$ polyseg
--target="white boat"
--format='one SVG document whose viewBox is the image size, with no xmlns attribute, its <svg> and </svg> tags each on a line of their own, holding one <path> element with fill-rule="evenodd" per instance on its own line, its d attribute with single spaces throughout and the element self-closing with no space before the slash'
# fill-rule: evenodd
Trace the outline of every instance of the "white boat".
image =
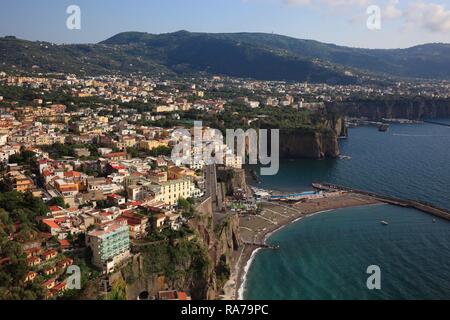
<svg viewBox="0 0 450 320">
<path fill-rule="evenodd" d="M 381 224 L 386 226 L 390 224 L 389 223 L 385 221 L 381 221 Z"/>
</svg>

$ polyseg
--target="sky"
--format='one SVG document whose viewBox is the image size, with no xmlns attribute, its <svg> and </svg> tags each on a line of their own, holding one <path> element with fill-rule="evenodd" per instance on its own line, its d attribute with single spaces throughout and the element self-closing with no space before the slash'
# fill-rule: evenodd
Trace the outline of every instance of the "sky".
<svg viewBox="0 0 450 320">
<path fill-rule="evenodd" d="M 196 32 L 260 32 L 281 34 L 303 39 L 310 39 L 354 47 L 375 48 L 402 48 L 430 42 L 441 42 L 450 43 L 450 0 L 259 0 L 33 0 L 0 0 L 0 36 L 13 35 L 21 39 L 46 41 L 58 43 L 97 43 L 118 33 L 128 31 L 139 31 L 157 34 L 185 30 Z M 80 8 L 79 25 L 81 29 L 68 29 L 66 22 L 73 12 L 67 13 L 67 8 L 73 4 Z"/>
</svg>

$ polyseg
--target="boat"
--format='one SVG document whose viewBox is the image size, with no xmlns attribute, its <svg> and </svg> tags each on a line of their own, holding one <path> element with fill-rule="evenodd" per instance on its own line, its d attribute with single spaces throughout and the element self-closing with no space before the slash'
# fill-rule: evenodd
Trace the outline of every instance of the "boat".
<svg viewBox="0 0 450 320">
<path fill-rule="evenodd" d="M 389 223 L 385 221 L 381 221 L 381 224 L 386 226 L 390 224 Z"/>
<path fill-rule="evenodd" d="M 381 124 L 378 129 L 379 129 L 380 132 L 388 132 L 390 127 L 389 124 Z"/>
<path fill-rule="evenodd" d="M 436 223 L 437 222 L 436 219 L 433 219 L 433 223 Z"/>
<path fill-rule="evenodd" d="M 341 158 L 339 159 L 344 160 L 351 160 L 352 159 L 351 156 L 343 155 L 339 157 Z"/>
</svg>

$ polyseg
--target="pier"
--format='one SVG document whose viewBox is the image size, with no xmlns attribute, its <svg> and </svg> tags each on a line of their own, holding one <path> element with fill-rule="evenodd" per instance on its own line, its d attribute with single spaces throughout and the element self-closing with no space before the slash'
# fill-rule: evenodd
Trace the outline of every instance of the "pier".
<svg viewBox="0 0 450 320">
<path fill-rule="evenodd" d="M 332 191 L 341 191 L 368 196 L 373 198 L 381 202 L 392 205 L 408 208 L 413 208 L 428 214 L 450 221 L 450 210 L 444 209 L 425 202 L 413 200 L 407 200 L 389 196 L 382 195 L 372 192 L 365 191 L 338 185 L 325 183 L 316 183 L 312 186 L 318 190 L 329 192 Z"/>
</svg>

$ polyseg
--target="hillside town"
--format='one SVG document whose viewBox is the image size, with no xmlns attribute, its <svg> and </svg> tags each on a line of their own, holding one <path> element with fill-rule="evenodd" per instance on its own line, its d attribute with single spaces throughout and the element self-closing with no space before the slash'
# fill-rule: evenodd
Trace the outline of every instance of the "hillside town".
<svg viewBox="0 0 450 320">
<path fill-rule="evenodd" d="M 202 129 L 203 144 L 198 146 L 200 154 L 212 144 L 215 150 L 222 150 L 224 157 L 219 168 L 194 157 L 189 163 L 171 158 L 172 149 L 181 141 L 176 129 L 187 129 L 190 135 L 194 135 L 193 122 L 209 116 L 213 124 L 220 114 L 224 119 L 228 114 L 239 123 L 247 126 L 266 117 L 259 115 L 257 110 L 263 108 L 281 109 L 291 108 L 300 114 L 320 112 L 326 103 L 345 100 L 351 97 L 419 96 L 438 99 L 450 97 L 450 84 L 445 82 L 433 83 L 400 83 L 389 86 L 347 86 L 248 80 L 220 77 L 164 80 L 142 76 L 109 76 L 84 78 L 59 74 L 32 76 L 9 75 L 2 72 L 0 76 L 0 145 L 1 187 L 6 199 L 29 196 L 42 202 L 44 212 L 23 219 L 18 213 L 16 219 L 3 218 L 1 222 L 5 240 L 17 242 L 25 256 L 26 268 L 20 281 L 40 288 L 47 300 L 64 296 L 72 289 L 68 283 L 68 269 L 81 261 L 88 266 L 87 279 L 100 278 L 105 282 L 103 294 L 108 295 L 115 288 L 109 276 L 123 269 L 140 254 L 132 249 L 150 243 L 160 243 L 163 234 L 191 239 L 196 237 L 190 227 L 190 221 L 196 213 L 194 208 L 212 194 L 214 198 L 214 211 L 220 213 L 218 220 L 223 220 L 223 214 L 241 212 L 256 212 L 258 208 L 252 192 L 245 187 L 236 187 L 230 192 L 218 186 L 217 170 L 242 171 L 244 159 L 234 154 L 224 142 L 217 141 L 207 123 Z M 155 298 L 175 300 L 190 298 L 189 293 L 166 287 Z M 0 251 L 0 266 L 3 268 L 15 262 L 16 257 Z M 233 108 L 247 109 L 253 117 L 244 117 Z M 78 254 L 87 250 L 90 254 L 87 258 Z"/>
<path fill-rule="evenodd" d="M 221 110 L 225 102 L 201 99 L 204 92 L 192 85 L 189 94 L 201 98 L 190 104 L 185 96 L 172 87 L 143 80 L 115 80 L 108 78 L 92 80 L 80 80 L 70 76 L 63 80 L 47 78 L 9 77 L 2 74 L 2 84 L 7 88 L 36 90 L 42 97 L 23 101 L 18 101 L 1 96 L 0 135 L 1 186 L 3 192 L 31 195 L 49 207 L 46 213 L 29 222 L 40 231 L 19 241 L 26 256 L 27 273 L 23 283 L 38 283 L 46 291 L 46 299 L 62 296 L 67 288 L 67 268 L 74 264 L 72 253 L 88 247 L 92 255 L 89 262 L 102 275 L 110 275 L 128 263 L 133 257 L 132 246 L 164 230 L 180 231 L 186 229 L 195 204 L 200 203 L 211 188 L 205 178 L 205 164 L 201 159 L 187 165 L 173 162 L 170 156 L 177 139 L 172 133 L 177 127 L 166 128 L 145 124 L 140 120 L 151 121 L 164 119 L 167 112 L 197 108 L 201 110 Z M 81 107 L 48 101 L 45 96 L 66 87 L 70 96 L 79 98 L 98 97 L 113 101 L 115 105 L 97 104 L 93 107 Z M 137 100 L 145 104 L 150 99 L 162 103 L 152 112 L 137 113 L 133 108 L 121 108 L 119 104 Z M 227 151 L 223 162 L 225 168 L 242 169 L 242 160 Z M 18 220 L 10 231 L 5 226 L 6 236 L 13 241 L 21 231 L 22 226 Z M 12 262 L 12 258 L 3 254 L 0 258 L 0 265 L 5 266 Z M 167 91 L 157 90 L 158 86 L 165 86 Z M 204 137 L 208 136 L 208 128 L 204 128 Z M 223 143 L 219 148 L 226 150 L 227 146 Z M 216 143 L 206 140 L 205 144 Z"/>
</svg>

